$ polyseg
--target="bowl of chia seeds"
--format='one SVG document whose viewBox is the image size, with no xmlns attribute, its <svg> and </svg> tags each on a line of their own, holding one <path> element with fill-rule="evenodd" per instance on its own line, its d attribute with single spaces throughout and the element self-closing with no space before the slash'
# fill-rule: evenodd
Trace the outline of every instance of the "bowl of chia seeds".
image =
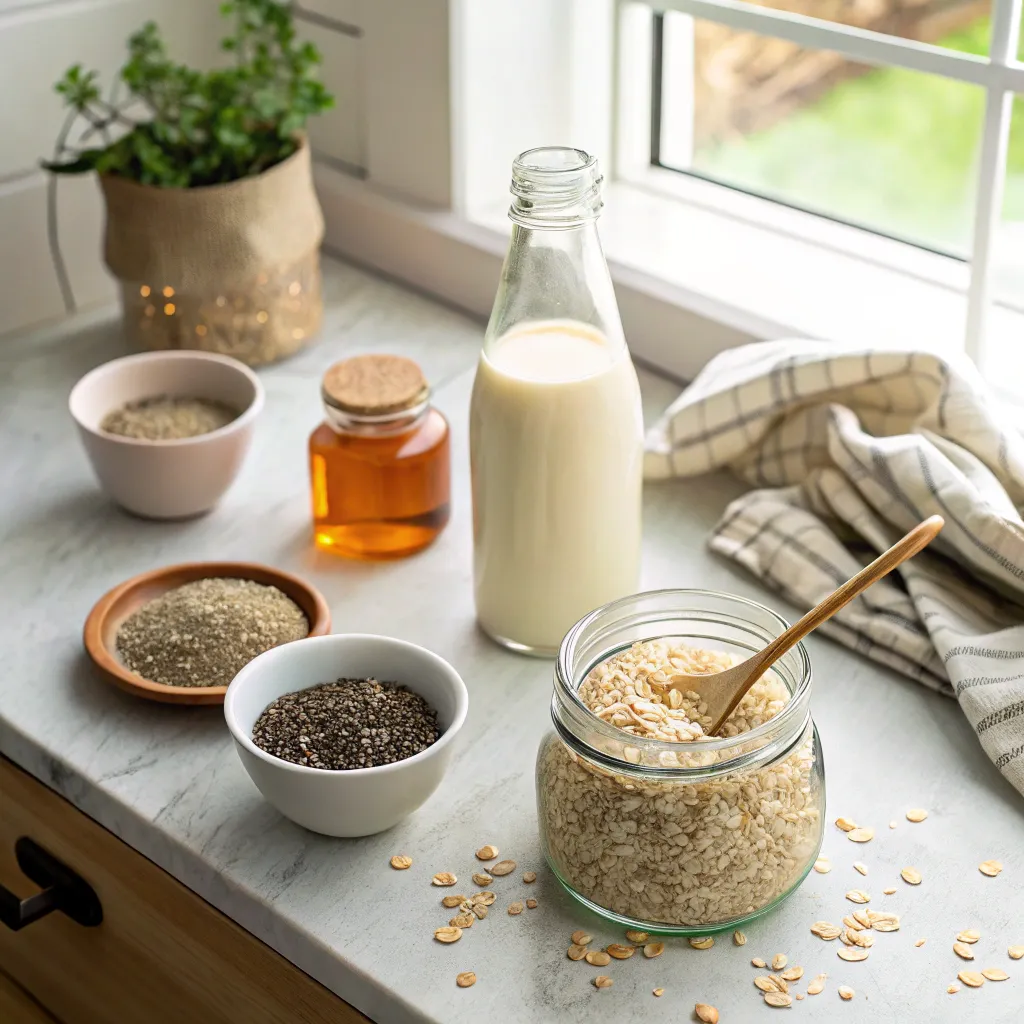
<svg viewBox="0 0 1024 1024">
<path fill-rule="evenodd" d="M 242 669 L 229 685 L 224 704 L 225 718 L 244 768 L 265 798 L 281 813 L 303 827 L 322 834 L 343 837 L 369 836 L 391 827 L 421 806 L 441 782 L 468 710 L 468 690 L 456 670 L 441 657 L 415 644 L 384 636 L 364 634 L 334 634 L 301 640 L 265 652 Z"/>
<path fill-rule="evenodd" d="M 209 512 L 232 484 L 250 447 L 255 421 L 264 403 L 264 390 L 252 370 L 230 357 L 196 351 L 164 351 L 139 354 L 110 361 L 89 372 L 73 387 L 68 404 L 94 472 L 105 492 L 127 511 L 147 518 L 164 519 L 184 518 Z"/>
</svg>

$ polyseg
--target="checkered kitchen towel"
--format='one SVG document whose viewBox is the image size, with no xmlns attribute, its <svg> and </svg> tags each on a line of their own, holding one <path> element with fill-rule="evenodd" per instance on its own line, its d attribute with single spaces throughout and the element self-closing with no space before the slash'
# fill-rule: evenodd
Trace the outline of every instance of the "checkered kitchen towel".
<svg viewBox="0 0 1024 1024">
<path fill-rule="evenodd" d="M 1019 791 L 1024 789 L 1024 440 L 1002 414 L 972 365 L 921 352 L 799 340 L 750 344 L 714 358 L 648 435 L 647 479 L 694 475 L 727 465 L 756 488 L 731 504 L 712 533 L 710 547 L 744 566 L 798 606 L 810 608 L 918 522 L 935 513 L 945 517 L 946 527 L 927 551 L 897 569 L 903 585 L 890 576 L 856 599 L 822 628 L 848 646 L 958 700 L 991 760 Z"/>
</svg>

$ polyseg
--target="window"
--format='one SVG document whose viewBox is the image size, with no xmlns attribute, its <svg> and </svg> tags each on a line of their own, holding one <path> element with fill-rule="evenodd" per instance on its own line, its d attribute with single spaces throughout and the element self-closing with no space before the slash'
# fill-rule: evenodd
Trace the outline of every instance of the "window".
<svg viewBox="0 0 1024 1024">
<path fill-rule="evenodd" d="M 1021 0 L 661 0 L 643 7 L 651 21 L 649 50 L 635 47 L 619 79 L 651 68 L 649 166 L 688 178 L 692 185 L 734 194 L 720 201 L 765 224 L 791 210 L 816 215 L 817 225 L 798 214 L 789 221 L 822 238 L 828 224 L 851 226 L 910 246 L 924 258 L 916 265 L 962 297 L 962 345 L 992 375 L 1021 367 L 1017 340 L 1024 325 L 1024 103 L 1024 66 L 1018 63 Z M 964 265 L 963 275 L 950 266 L 951 260 Z"/>
</svg>

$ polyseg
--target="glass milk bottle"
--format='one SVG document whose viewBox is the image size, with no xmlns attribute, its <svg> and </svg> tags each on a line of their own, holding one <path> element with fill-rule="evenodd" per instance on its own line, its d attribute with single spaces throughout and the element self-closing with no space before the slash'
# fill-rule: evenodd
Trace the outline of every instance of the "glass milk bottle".
<svg viewBox="0 0 1024 1024">
<path fill-rule="evenodd" d="M 497 642 L 521 652 L 554 656 L 565 633 L 584 613 L 636 590 L 639 584 L 643 429 L 638 381 L 626 347 L 611 281 L 596 229 L 602 180 L 594 157 L 573 148 L 547 147 L 523 152 L 513 164 L 510 216 L 514 226 L 475 379 L 470 422 L 476 612 L 479 624 Z"/>
</svg>

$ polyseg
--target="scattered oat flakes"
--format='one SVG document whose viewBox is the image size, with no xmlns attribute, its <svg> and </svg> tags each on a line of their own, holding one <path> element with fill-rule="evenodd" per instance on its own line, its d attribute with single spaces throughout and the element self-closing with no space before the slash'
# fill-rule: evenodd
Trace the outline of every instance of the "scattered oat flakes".
<svg viewBox="0 0 1024 1024">
<path fill-rule="evenodd" d="M 845 898 L 853 903 L 863 904 L 870 902 L 870 897 L 864 890 L 858 889 L 852 889 L 845 894 Z"/>
<path fill-rule="evenodd" d="M 457 877 L 453 874 L 449 872 L 441 872 L 434 875 L 431 880 L 433 885 L 438 886 L 450 886 L 457 883 Z"/>
<path fill-rule="evenodd" d="M 984 874 L 990 877 L 995 877 L 1002 871 L 1003 867 L 1002 862 L 995 860 L 986 860 L 979 865 L 979 871 Z"/>
<path fill-rule="evenodd" d="M 852 916 L 854 919 L 862 928 L 867 929 L 872 927 L 873 923 L 871 915 L 873 911 L 860 909 L 853 912 Z"/>
<path fill-rule="evenodd" d="M 482 904 L 476 904 L 472 906 L 472 913 L 477 919 L 482 920 L 486 918 L 489 912 L 488 907 Z"/>
<path fill-rule="evenodd" d="M 974 960 L 974 953 L 970 945 L 962 942 L 954 942 L 953 946 L 953 950 L 961 959 L 968 960 Z"/>
<path fill-rule="evenodd" d="M 710 936 L 706 936 L 702 937 L 692 937 L 688 940 L 691 947 L 700 950 L 704 950 L 712 948 L 714 944 L 714 938 Z"/>
<path fill-rule="evenodd" d="M 518 901 L 510 904 L 507 911 L 510 916 L 516 916 L 522 913 L 524 909 L 523 903 Z"/>
<path fill-rule="evenodd" d="M 609 976 L 599 975 L 594 978 L 592 982 L 595 987 L 599 989 L 609 988 L 613 985 L 613 981 Z"/>
<path fill-rule="evenodd" d="M 522 879 L 525 884 L 531 884 L 536 881 L 537 876 L 536 873 L 537 872 L 529 871 L 525 872 Z"/>
<path fill-rule="evenodd" d="M 465 896 L 458 894 L 450 894 L 442 898 L 441 902 L 443 906 L 450 909 L 461 905 L 466 900 Z"/>
<path fill-rule="evenodd" d="M 478 849 L 475 855 L 479 860 L 486 861 L 493 860 L 498 856 L 499 852 L 498 848 L 492 844 L 487 844 Z"/>
<path fill-rule="evenodd" d="M 843 985 L 839 987 L 838 992 L 840 998 L 846 1001 L 853 999 L 855 992 L 851 987 Z"/>
<path fill-rule="evenodd" d="M 579 961 L 583 959 L 587 952 L 587 946 L 573 943 L 569 946 L 567 951 L 567 955 L 570 960 Z"/>
<path fill-rule="evenodd" d="M 492 876 L 485 872 L 477 872 L 472 875 L 472 879 L 475 884 L 479 886 L 485 886 L 490 884 L 493 880 Z"/>
<path fill-rule="evenodd" d="M 614 943 L 606 946 L 606 952 L 612 957 L 619 960 L 623 960 L 628 959 L 634 955 L 635 951 L 635 947 L 631 945 L 626 945 Z"/>
<path fill-rule="evenodd" d="M 865 843 L 871 841 L 874 836 L 874 829 L 869 827 L 856 828 L 847 833 L 847 838 L 852 841 L 858 843 Z"/>
<path fill-rule="evenodd" d="M 404 855 L 395 855 L 390 858 L 390 866 L 396 870 L 407 870 L 413 863 L 412 858 Z"/>
<path fill-rule="evenodd" d="M 785 968 L 788 962 L 788 958 L 784 953 L 779 953 L 772 957 L 771 965 L 773 970 L 780 971 Z"/>
<path fill-rule="evenodd" d="M 807 990 L 807 995 L 814 995 L 819 994 L 823 991 L 827 975 L 824 973 L 820 973 L 814 977 L 808 985 Z"/>
<path fill-rule="evenodd" d="M 840 958 L 850 962 L 856 962 L 866 960 L 869 955 L 868 950 L 856 946 L 852 947 L 843 947 L 837 950 L 837 954 Z"/>
<path fill-rule="evenodd" d="M 831 863 L 828 857 L 822 856 L 816 859 L 813 866 L 815 871 L 819 873 L 828 873 L 831 869 Z"/>
<path fill-rule="evenodd" d="M 901 869 L 901 876 L 906 883 L 913 885 L 918 885 L 922 882 L 922 877 L 919 871 L 915 867 L 909 866 Z"/>
<path fill-rule="evenodd" d="M 957 941 L 971 944 L 976 943 L 980 938 L 982 934 L 978 931 L 973 929 L 969 929 L 959 932 L 956 937 Z"/>
<path fill-rule="evenodd" d="M 664 993 L 664 988 L 658 988 L 653 989 L 653 995 L 656 997 L 661 997 Z"/>
<path fill-rule="evenodd" d="M 968 971 L 959 971 L 957 976 L 959 980 L 970 987 L 981 987 L 985 981 L 985 977 L 980 972 Z"/>
<path fill-rule="evenodd" d="M 535 909 L 538 905 L 537 899 L 533 898 L 529 898 L 525 901 L 527 909 Z"/>
<path fill-rule="evenodd" d="M 818 921 L 813 924 L 810 929 L 813 934 L 826 941 L 830 941 L 838 937 L 842 934 L 842 929 L 839 927 L 826 921 Z"/>
<path fill-rule="evenodd" d="M 625 936 L 630 942 L 641 945 L 647 942 L 649 938 L 649 934 L 645 931 L 631 930 L 625 930 Z"/>
<path fill-rule="evenodd" d="M 754 983 L 757 988 L 763 992 L 767 992 L 780 991 L 774 978 L 769 975 L 760 975 L 754 978 Z"/>
<path fill-rule="evenodd" d="M 643 948 L 643 954 L 645 958 L 654 958 L 661 955 L 664 951 L 665 947 L 665 943 L 656 941 L 645 944 Z"/>
<path fill-rule="evenodd" d="M 866 876 L 868 872 L 867 866 L 862 862 L 857 861 L 853 865 L 854 869 L 862 875 Z"/>
<path fill-rule="evenodd" d="M 858 930 L 849 930 L 844 934 L 849 945 L 867 949 L 872 947 L 875 942 L 875 937 L 872 932 L 866 929 Z"/>
<path fill-rule="evenodd" d="M 503 860 L 491 866 L 489 870 L 492 875 L 497 876 L 505 876 L 515 871 L 517 865 L 515 861 L 511 860 Z"/>
<path fill-rule="evenodd" d="M 746 934 L 739 930 L 733 932 L 733 941 L 734 945 L 739 946 L 745 945 L 747 940 L 745 935 Z"/>
<path fill-rule="evenodd" d="M 804 970 L 802 966 L 794 965 L 781 972 L 781 977 L 788 982 L 799 980 L 804 974 Z"/>
<path fill-rule="evenodd" d="M 927 810 L 919 808 L 907 810 L 906 815 L 907 820 L 913 823 L 919 823 L 924 821 L 928 816 Z"/>
<path fill-rule="evenodd" d="M 987 979 L 995 982 L 1008 980 L 1009 976 L 1006 972 L 998 968 L 988 968 L 981 971 L 982 975 Z"/>
<path fill-rule="evenodd" d="M 856 823 L 851 820 L 844 817 L 840 817 L 835 821 L 835 825 L 844 832 L 850 832 L 857 828 Z"/>
<path fill-rule="evenodd" d="M 847 916 L 842 917 L 842 922 L 844 926 L 849 929 L 858 930 L 866 926 L 857 921 L 853 916 Z"/>
<path fill-rule="evenodd" d="M 888 828 L 893 829 L 897 828 L 898 822 L 895 820 L 893 820 L 889 822 Z"/>
<path fill-rule="evenodd" d="M 879 932 L 894 932 L 900 930 L 900 920 L 898 915 L 891 913 L 881 913 L 869 912 L 868 918 L 870 927 Z"/>
<path fill-rule="evenodd" d="M 458 941 L 462 936 L 462 931 L 459 927 L 453 926 L 449 926 L 436 929 L 434 935 L 436 940 L 443 943 L 452 943 Z"/>
<path fill-rule="evenodd" d="M 948 994 L 955 994 L 960 991 L 960 986 L 954 983 L 949 984 L 946 990 Z"/>
<path fill-rule="evenodd" d="M 474 895 L 470 901 L 473 905 L 491 906 L 496 900 L 496 894 L 490 891 L 483 891 Z"/>
<path fill-rule="evenodd" d="M 472 913 L 463 913 L 452 918 L 448 921 L 450 926 L 465 929 L 471 928 L 476 919 Z"/>
<path fill-rule="evenodd" d="M 802 1001 L 805 997 L 803 993 L 796 993 L 794 998 L 798 1001 Z"/>
<path fill-rule="evenodd" d="M 573 944 L 588 946 L 593 940 L 592 936 L 583 930 L 581 929 L 574 932 L 571 937 Z"/>
<path fill-rule="evenodd" d="M 773 1007 L 782 1008 L 791 1006 L 793 1001 L 792 997 L 789 994 L 780 992 L 766 992 L 763 997 L 766 1004 Z"/>
<path fill-rule="evenodd" d="M 470 971 L 459 973 L 456 978 L 456 985 L 461 988 L 466 988 L 470 987 L 476 983 L 477 978 L 474 972 Z"/>
<path fill-rule="evenodd" d="M 919 947 L 923 946 L 926 942 L 926 938 L 921 938 L 915 941 L 915 947 Z"/>
<path fill-rule="evenodd" d="M 698 1003 L 695 1006 L 694 1011 L 699 1021 L 703 1022 L 703 1024 L 718 1024 L 719 1020 L 719 1012 L 715 1007 L 708 1004 Z"/>
<path fill-rule="evenodd" d="M 1013 945 L 1008 948 L 1008 954 L 1011 959 L 1018 960 L 1024 958 L 1024 945 Z"/>
<path fill-rule="evenodd" d="M 593 951 L 588 951 L 585 955 L 585 959 L 590 965 L 602 967 L 610 964 L 611 958 L 607 952 L 600 950 Z"/>
<path fill-rule="evenodd" d="M 893 895 L 898 890 L 894 887 L 888 887 L 883 889 L 883 894 L 888 895 Z"/>
<path fill-rule="evenodd" d="M 767 966 L 766 962 L 762 958 L 756 957 L 751 959 L 751 965 L 756 968 L 763 969 Z"/>
</svg>

